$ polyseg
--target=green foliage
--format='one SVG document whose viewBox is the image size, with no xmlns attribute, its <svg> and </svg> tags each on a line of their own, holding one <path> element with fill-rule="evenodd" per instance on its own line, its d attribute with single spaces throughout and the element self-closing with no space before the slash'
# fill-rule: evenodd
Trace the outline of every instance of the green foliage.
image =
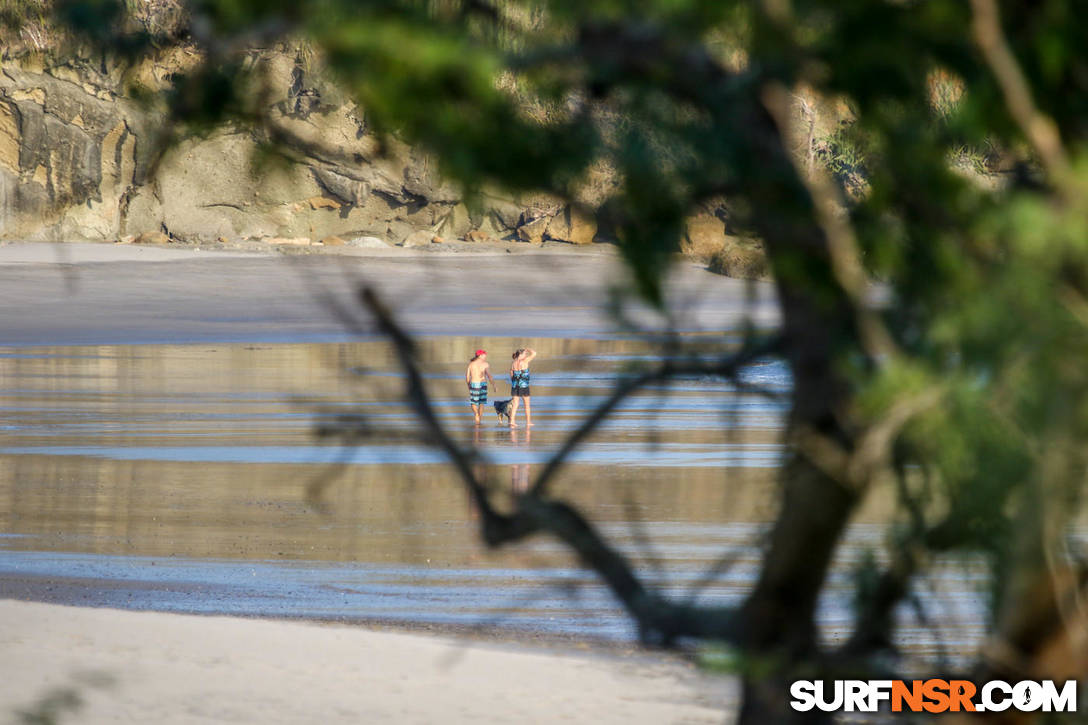
<svg viewBox="0 0 1088 725">
<path fill-rule="evenodd" d="M 11 30 L 18 30 L 26 23 L 40 23 L 44 21 L 47 13 L 45 3 L 41 0 L 0 0 L 0 28 Z"/>
<path fill-rule="evenodd" d="M 845 439 L 879 429 L 904 405 L 937 390 L 939 401 L 909 414 L 890 436 L 902 482 L 900 526 L 929 551 L 987 552 L 996 579 L 1011 571 L 1023 536 L 1061 536 L 1077 506 L 1088 464 L 1088 114 L 1088 24 L 1080 22 L 1074 2 L 1002 3 L 1003 34 L 1040 114 L 1053 123 L 1071 172 L 1041 163 L 1036 129 L 1010 110 L 1009 80 L 992 67 L 971 35 L 972 4 L 953 0 L 894 2 L 807 0 L 794 3 L 709 2 L 704 0 L 503 2 L 494 7 L 457 2 L 312 0 L 200 0 L 191 7 L 191 39 L 203 48 L 209 63 L 177 84 L 170 101 L 177 117 L 190 122 L 250 121 L 236 83 L 240 50 L 300 34 L 312 44 L 380 133 L 399 135 L 436 153 L 446 173 L 475 190 L 488 183 L 569 196 L 592 164 L 605 161 L 622 182 L 608 205 L 638 296 L 663 308 L 662 280 L 682 233 L 684 216 L 709 199 L 726 199 L 739 225 L 763 237 L 783 302 L 807 301 L 830 330 L 793 329 L 798 372 L 824 371 L 847 401 L 819 421 Z M 828 201 L 849 234 L 842 235 L 820 213 L 816 191 L 783 149 L 787 120 L 774 100 L 801 86 L 850 105 L 854 120 L 818 141 L 823 164 L 854 194 L 848 212 Z M 67 0 L 58 8 L 65 23 L 93 41 L 131 52 L 149 41 L 118 20 L 121 6 L 106 0 Z M 855 241 L 867 270 L 882 281 L 890 303 L 864 322 L 827 250 L 835 235 Z M 1015 156 L 1020 175 L 986 189 L 952 168 L 958 158 L 981 172 L 990 148 Z M 825 403 L 826 389 L 814 386 L 794 400 L 794 417 Z M 873 601 L 878 565 L 870 561 L 858 580 L 859 604 Z M 874 350 L 862 324 L 880 327 L 891 349 Z M 848 379 L 826 372 L 817 356 L 833 357 Z M 526 107 L 548 109 L 536 117 Z"/>
<path fill-rule="evenodd" d="M 868 166 L 879 162 L 872 142 L 854 123 L 842 122 L 835 132 L 816 141 L 816 154 L 818 159 L 835 178 L 842 187 L 855 196 L 863 196 L 868 176 Z"/>
<path fill-rule="evenodd" d="M 368 118 L 379 131 L 391 132 L 395 130 L 440 153 L 446 172 L 472 186 L 490 178 L 500 178 L 509 186 L 519 189 L 542 187 L 564 188 L 586 167 L 596 139 L 594 129 L 581 118 L 545 125 L 523 117 L 514 98 L 497 87 L 496 76 L 501 67 L 497 50 L 479 45 L 458 29 L 437 26 L 424 16 L 397 15 L 380 8 L 372 14 L 346 8 L 330 8 L 312 20 L 312 33 L 321 39 L 328 63 L 367 111 Z"/>
<path fill-rule="evenodd" d="M 83 34 L 98 42 L 109 40 L 113 37 L 113 29 L 121 23 L 127 10 L 119 0 L 58 0 L 53 7 L 59 23 L 78 34 Z"/>
</svg>

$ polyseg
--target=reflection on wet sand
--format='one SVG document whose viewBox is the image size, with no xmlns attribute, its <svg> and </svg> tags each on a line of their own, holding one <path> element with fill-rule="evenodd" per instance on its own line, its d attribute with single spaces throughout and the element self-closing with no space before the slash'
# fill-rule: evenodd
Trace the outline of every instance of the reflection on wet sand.
<svg viewBox="0 0 1088 725">
<path fill-rule="evenodd" d="M 511 490 L 514 494 L 526 492 L 529 488 L 530 463 L 516 463 L 511 465 Z M 523 443 L 527 448 L 531 443 L 531 437 L 532 429 L 527 427 L 523 432 L 515 428 L 510 428 L 510 441 L 512 446 L 516 448 Z"/>
<path fill-rule="evenodd" d="M 531 467 L 529 463 L 514 463 L 509 465 L 510 473 L 510 493 L 514 495 L 526 492 L 529 488 L 530 471 Z M 527 447 L 532 443 L 531 429 L 509 428 L 509 440 L 511 449 L 516 450 L 523 446 Z M 472 438 L 473 446 L 478 449 L 483 448 L 485 436 L 481 433 L 480 426 L 475 426 Z M 487 466 L 480 464 L 475 466 L 474 473 L 477 479 L 482 481 L 488 479 Z M 477 512 L 473 511 L 473 520 L 477 519 Z"/>
<path fill-rule="evenodd" d="M 546 537 L 493 553 L 479 545 L 476 517 L 453 470 L 421 439 L 390 350 L 380 342 L 329 345 L 80 347 L 0 349 L 0 595 L 68 599 L 120 606 L 290 616 L 415 619 L 421 621 L 490 621 L 498 607 L 504 620 L 533 628 L 622 636 L 627 626 L 606 593 L 572 561 L 565 549 Z M 555 482 L 555 490 L 600 523 L 607 536 L 663 587 L 712 601 L 735 601 L 752 582 L 767 522 L 774 518 L 774 471 L 779 462 L 782 403 L 732 389 L 720 380 L 691 378 L 634 395 L 587 443 Z M 532 340 L 541 355 L 533 367 L 534 429 L 472 423 L 464 390 L 465 351 L 525 347 L 527 340 L 448 337 L 420 340 L 420 357 L 437 414 L 457 437 L 481 451 L 480 479 L 514 497 L 528 488 L 538 468 L 614 385 L 617 375 L 647 356 L 650 347 L 639 340 Z M 895 498 L 890 488 L 870 497 L 840 555 L 836 576 L 842 580 L 868 547 L 879 544 Z M 973 613 L 981 595 L 961 573 L 939 581 L 949 611 Z M 314 436 L 315 427 L 336 425 L 347 413 L 366 430 L 348 448 Z M 790 383 L 781 365 L 767 363 L 749 373 L 760 386 L 786 391 Z M 830 597 L 821 611 L 830 625 L 847 622 L 850 602 Z M 702 583 L 703 573 L 725 553 L 736 562 L 718 581 Z M 307 487 L 321 477 L 321 507 L 306 499 Z M 929 646 L 925 637 L 912 629 L 916 649 Z"/>
<path fill-rule="evenodd" d="M 461 487 L 439 455 L 420 441 L 412 413 L 400 400 L 402 386 L 387 346 L 377 342 L 337 345 L 92 347 L 0 351 L 0 427 L 0 519 L 8 548 L 113 554 L 231 558 L 470 563 L 494 564 L 476 546 Z M 629 500 L 647 521 L 766 521 L 767 488 L 775 453 L 779 411 L 773 403 L 731 393 L 721 382 L 691 380 L 673 391 L 653 390 L 632 400 L 589 444 L 559 482 L 559 489 L 602 521 L 622 519 Z M 489 461 L 484 476 L 508 478 L 511 492 L 528 487 L 532 462 L 545 460 L 577 422 L 609 391 L 618 371 L 648 351 L 640 341 L 538 340 L 542 360 L 533 372 L 539 411 L 535 429 L 464 425 L 463 351 L 481 344 L 500 351 L 523 344 L 521 340 L 440 338 L 421 341 L 421 355 L 437 411 L 454 432 L 477 446 Z M 314 424 L 346 413 L 360 414 L 370 430 L 351 450 L 313 437 Z M 324 493 L 324 512 L 307 505 L 304 494 L 310 480 L 335 471 Z M 745 465 L 723 469 L 715 463 L 732 457 Z M 731 399 L 734 425 L 721 416 Z M 716 465 L 691 466 L 702 456 Z"/>
</svg>

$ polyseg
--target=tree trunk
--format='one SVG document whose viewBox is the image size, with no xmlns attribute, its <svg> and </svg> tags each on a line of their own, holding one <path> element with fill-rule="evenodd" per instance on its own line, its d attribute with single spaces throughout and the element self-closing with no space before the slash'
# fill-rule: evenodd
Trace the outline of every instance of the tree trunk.
<svg viewBox="0 0 1088 725">
<path fill-rule="evenodd" d="M 793 376 L 792 405 L 785 438 L 792 452 L 781 470 L 782 502 L 770 538 L 758 581 L 741 609 L 741 648 L 754 657 L 770 657 L 766 675 L 746 675 L 741 723 L 792 722 L 818 722 L 830 719 L 822 712 L 795 713 L 789 707 L 790 672 L 798 661 L 808 659 L 818 651 L 815 623 L 815 610 L 835 549 L 864 488 L 853 488 L 833 478 L 795 446 L 799 436 L 815 435 L 830 441 L 847 453 L 853 451 L 856 432 L 848 423 L 852 389 L 844 371 L 844 362 L 861 351 L 852 301 L 835 277 L 828 240 L 818 223 L 813 201 L 787 154 L 780 132 L 766 113 L 760 124 L 751 126 L 762 133 L 747 145 L 760 150 L 763 173 L 751 189 L 755 209 L 776 209 L 775 216 L 756 212 L 750 222 L 764 240 L 776 283 L 781 311 L 785 356 Z"/>
</svg>

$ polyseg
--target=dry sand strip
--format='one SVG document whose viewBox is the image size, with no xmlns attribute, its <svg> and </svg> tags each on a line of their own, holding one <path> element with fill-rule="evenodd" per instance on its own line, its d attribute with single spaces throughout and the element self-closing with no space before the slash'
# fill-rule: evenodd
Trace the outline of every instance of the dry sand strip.
<svg viewBox="0 0 1088 725">
<path fill-rule="evenodd" d="M 616 332 L 617 324 L 606 312 L 611 284 L 622 282 L 624 271 L 613 246 L 596 245 L 591 249 L 535 250 L 459 253 L 394 249 L 348 255 L 282 256 L 238 252 L 138 247 L 130 245 L 16 243 L 0 245 L 0 346 L 214 342 L 329 342 L 355 338 L 373 332 L 369 316 L 361 311 L 357 295 L 362 284 L 375 286 L 409 329 L 420 334 L 546 337 L 603 336 Z M 718 331 L 735 327 L 748 315 L 759 325 L 775 324 L 777 312 L 769 284 L 752 285 L 710 273 L 691 260 L 678 260 L 670 276 L 670 299 L 684 329 Z M 651 328 L 663 324 L 655 312 L 635 309 L 635 315 Z M 360 319 L 361 329 L 351 330 L 334 307 Z M 753 289 L 758 293 L 756 303 L 748 298 Z"/>
<path fill-rule="evenodd" d="M 94 609 L 0 600 L 0 649 L 5 655 L 0 685 L 0 721 L 11 721 L 17 712 L 40 712 L 51 705 L 59 711 L 58 723 L 356 723 L 580 723 L 632 725 L 639 723 L 723 723 L 733 694 L 730 680 L 710 677 L 675 659 L 641 654 L 627 656 L 468 642 L 441 636 L 384 632 L 340 625 Z"/>
</svg>

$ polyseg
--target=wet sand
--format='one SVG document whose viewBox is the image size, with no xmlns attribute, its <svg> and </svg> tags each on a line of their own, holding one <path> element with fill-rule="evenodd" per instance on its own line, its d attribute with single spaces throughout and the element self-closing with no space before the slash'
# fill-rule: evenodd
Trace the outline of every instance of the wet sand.
<svg viewBox="0 0 1088 725">
<path fill-rule="evenodd" d="M 480 545 L 476 512 L 442 454 L 419 439 L 415 417 L 402 400 L 397 368 L 386 343 L 230 345 L 219 344 L 0 348 L 0 595 L 60 603 L 193 613 L 411 623 L 492 632 L 521 640 L 555 636 L 631 642 L 632 626 L 603 587 L 548 536 L 493 552 Z M 702 586 L 702 596 L 735 600 L 749 585 L 758 552 L 752 548 L 770 511 L 770 484 L 777 461 L 781 404 L 735 391 L 721 380 L 692 378 L 635 395 L 572 458 L 554 489 L 582 508 L 652 580 L 657 564 L 667 566 L 669 587 Z M 447 336 L 419 339 L 418 355 L 437 416 L 457 439 L 478 448 L 483 474 L 495 485 L 502 506 L 508 492 L 525 483 L 610 390 L 623 367 L 653 356 L 655 348 L 639 341 L 535 338 L 534 390 L 538 408 L 534 429 L 499 427 L 493 414 L 474 428 L 464 394 L 464 352 L 480 344 L 496 351 L 515 349 L 515 339 Z M 369 422 L 370 433 L 347 449 L 314 433 L 344 412 Z M 698 582 L 724 550 L 737 550 L 737 568 L 710 587 Z M 783 366 L 771 362 L 752 370 L 764 386 L 788 387 Z M 652 532 L 653 550 L 641 545 L 632 517 Z M 307 485 L 322 480 L 319 510 L 306 495 Z"/>
<path fill-rule="evenodd" d="M 132 435 L 186 436 L 184 427 L 114 430 L 117 421 L 147 421 L 145 410 L 187 421 L 184 385 L 164 407 L 160 392 L 140 388 L 141 375 L 126 376 L 135 348 L 101 351 L 87 369 L 66 363 L 68 352 L 49 352 L 52 368 L 25 368 L 24 346 L 177 343 L 337 342 L 372 337 L 370 323 L 354 304 L 360 284 L 376 285 L 411 331 L 436 336 L 610 339 L 618 333 L 605 312 L 609 282 L 623 279 L 613 249 L 494 249 L 465 253 L 404 250 L 284 257 L 265 254 L 109 245 L 0 244 L 0 341 L 28 380 L 38 380 L 32 395 L 48 407 L 32 412 L 29 444 L 43 446 L 42 455 L 13 453 L 7 457 L 14 501 L 46 507 L 17 516 L 33 532 L 59 527 L 46 551 L 109 553 L 209 543 L 216 551 L 193 554 L 220 557 L 229 543 L 214 527 L 195 537 L 175 538 L 150 506 L 125 513 L 129 494 L 103 495 L 99 476 L 139 497 L 147 482 L 161 479 L 166 487 L 193 480 L 192 465 L 238 482 L 234 469 L 197 462 L 138 475 L 146 464 L 76 459 L 72 469 L 48 452 L 56 435 L 130 444 Z M 0 680 L 0 713 L 41 712 L 51 704 L 61 706 L 59 722 L 546 722 L 720 722 L 727 711 L 729 681 L 701 676 L 677 660 L 642 654 L 618 657 L 615 646 L 583 653 L 541 644 L 531 632 L 509 637 L 506 644 L 453 639 L 451 633 L 422 635 L 282 620 L 192 616 L 100 608 L 111 588 L 128 595 L 114 580 L 11 575 L 0 585 L 0 642 L 9 664 Z M 670 295 L 682 312 L 677 325 L 687 331 L 733 329 L 747 316 L 758 324 L 772 324 L 776 314 L 766 285 L 753 286 L 708 273 L 696 264 L 681 260 L 670 279 Z M 295 501 L 278 502 L 266 493 L 239 503 L 276 520 L 267 528 L 270 550 L 284 551 L 283 505 L 290 519 L 307 517 L 298 496 L 298 476 L 291 476 Z M 291 555 L 337 559 L 344 545 L 336 531 L 348 531 L 349 550 L 384 551 L 333 520 L 332 533 L 317 534 L 329 551 Z M 190 527 L 204 499 L 165 497 L 160 511 Z M 341 484 L 328 495 L 347 512 L 369 509 L 371 500 L 350 492 L 374 490 Z M 82 419 L 71 416 L 86 404 L 104 428 L 81 434 Z M 185 374 L 186 350 L 176 356 L 181 367 L 161 370 L 175 388 Z M 632 316 L 654 328 L 663 324 L 651 311 L 635 307 Z M 93 609 L 14 601 L 9 597 L 98 606 Z M 62 708 L 74 695 L 84 704 L 70 719 Z M 260 423 L 262 411 L 244 424 L 261 436 Z M 204 590 L 181 584 L 181 591 L 199 598 Z M 358 321 L 355 328 L 335 311 L 337 307 Z M 41 541 L 20 545 L 14 547 L 42 551 Z M 238 404 L 225 393 L 212 404 Z M 249 471 L 274 470 L 263 464 L 246 464 Z M 248 405 L 265 406 L 259 390 Z M 101 396 L 108 379 L 119 389 Z M 88 349 L 72 348 L 70 358 L 85 355 Z M 536 435 L 548 442 L 547 424 Z M 251 354 L 234 348 L 225 355 Z M 319 369 L 304 363 L 296 371 Z"/>
<path fill-rule="evenodd" d="M 79 608 L 0 600 L 0 644 L 8 664 L 0 681 L 0 713 L 42 714 L 52 708 L 58 722 L 190 723 L 195 722 L 284 723 L 462 723 L 589 722 L 601 724 L 721 723 L 727 712 L 730 683 L 703 675 L 678 659 L 632 654 L 626 656 L 553 649 L 533 649 L 333 625 Z"/>
<path fill-rule="evenodd" d="M 374 285 L 412 332 L 431 335 L 515 335 L 549 337 L 605 337 L 617 334 L 615 321 L 606 314 L 610 286 L 624 277 L 614 246 L 594 245 L 589 248 L 517 245 L 472 252 L 423 251 L 412 249 L 354 250 L 334 255 L 281 256 L 248 252 L 142 247 L 130 245 L 0 244 L 0 346 L 127 343 L 232 342 L 327 342 L 354 339 L 373 333 L 370 321 L 357 305 L 357 292 L 361 285 Z M 691 260 L 679 260 L 670 277 L 669 296 L 679 313 L 677 326 L 687 331 L 733 329 L 746 317 L 761 325 L 773 324 L 777 315 L 769 284 L 752 284 L 715 275 Z M 633 319 L 654 329 L 663 326 L 659 315 L 638 305 L 630 309 Z"/>
</svg>

